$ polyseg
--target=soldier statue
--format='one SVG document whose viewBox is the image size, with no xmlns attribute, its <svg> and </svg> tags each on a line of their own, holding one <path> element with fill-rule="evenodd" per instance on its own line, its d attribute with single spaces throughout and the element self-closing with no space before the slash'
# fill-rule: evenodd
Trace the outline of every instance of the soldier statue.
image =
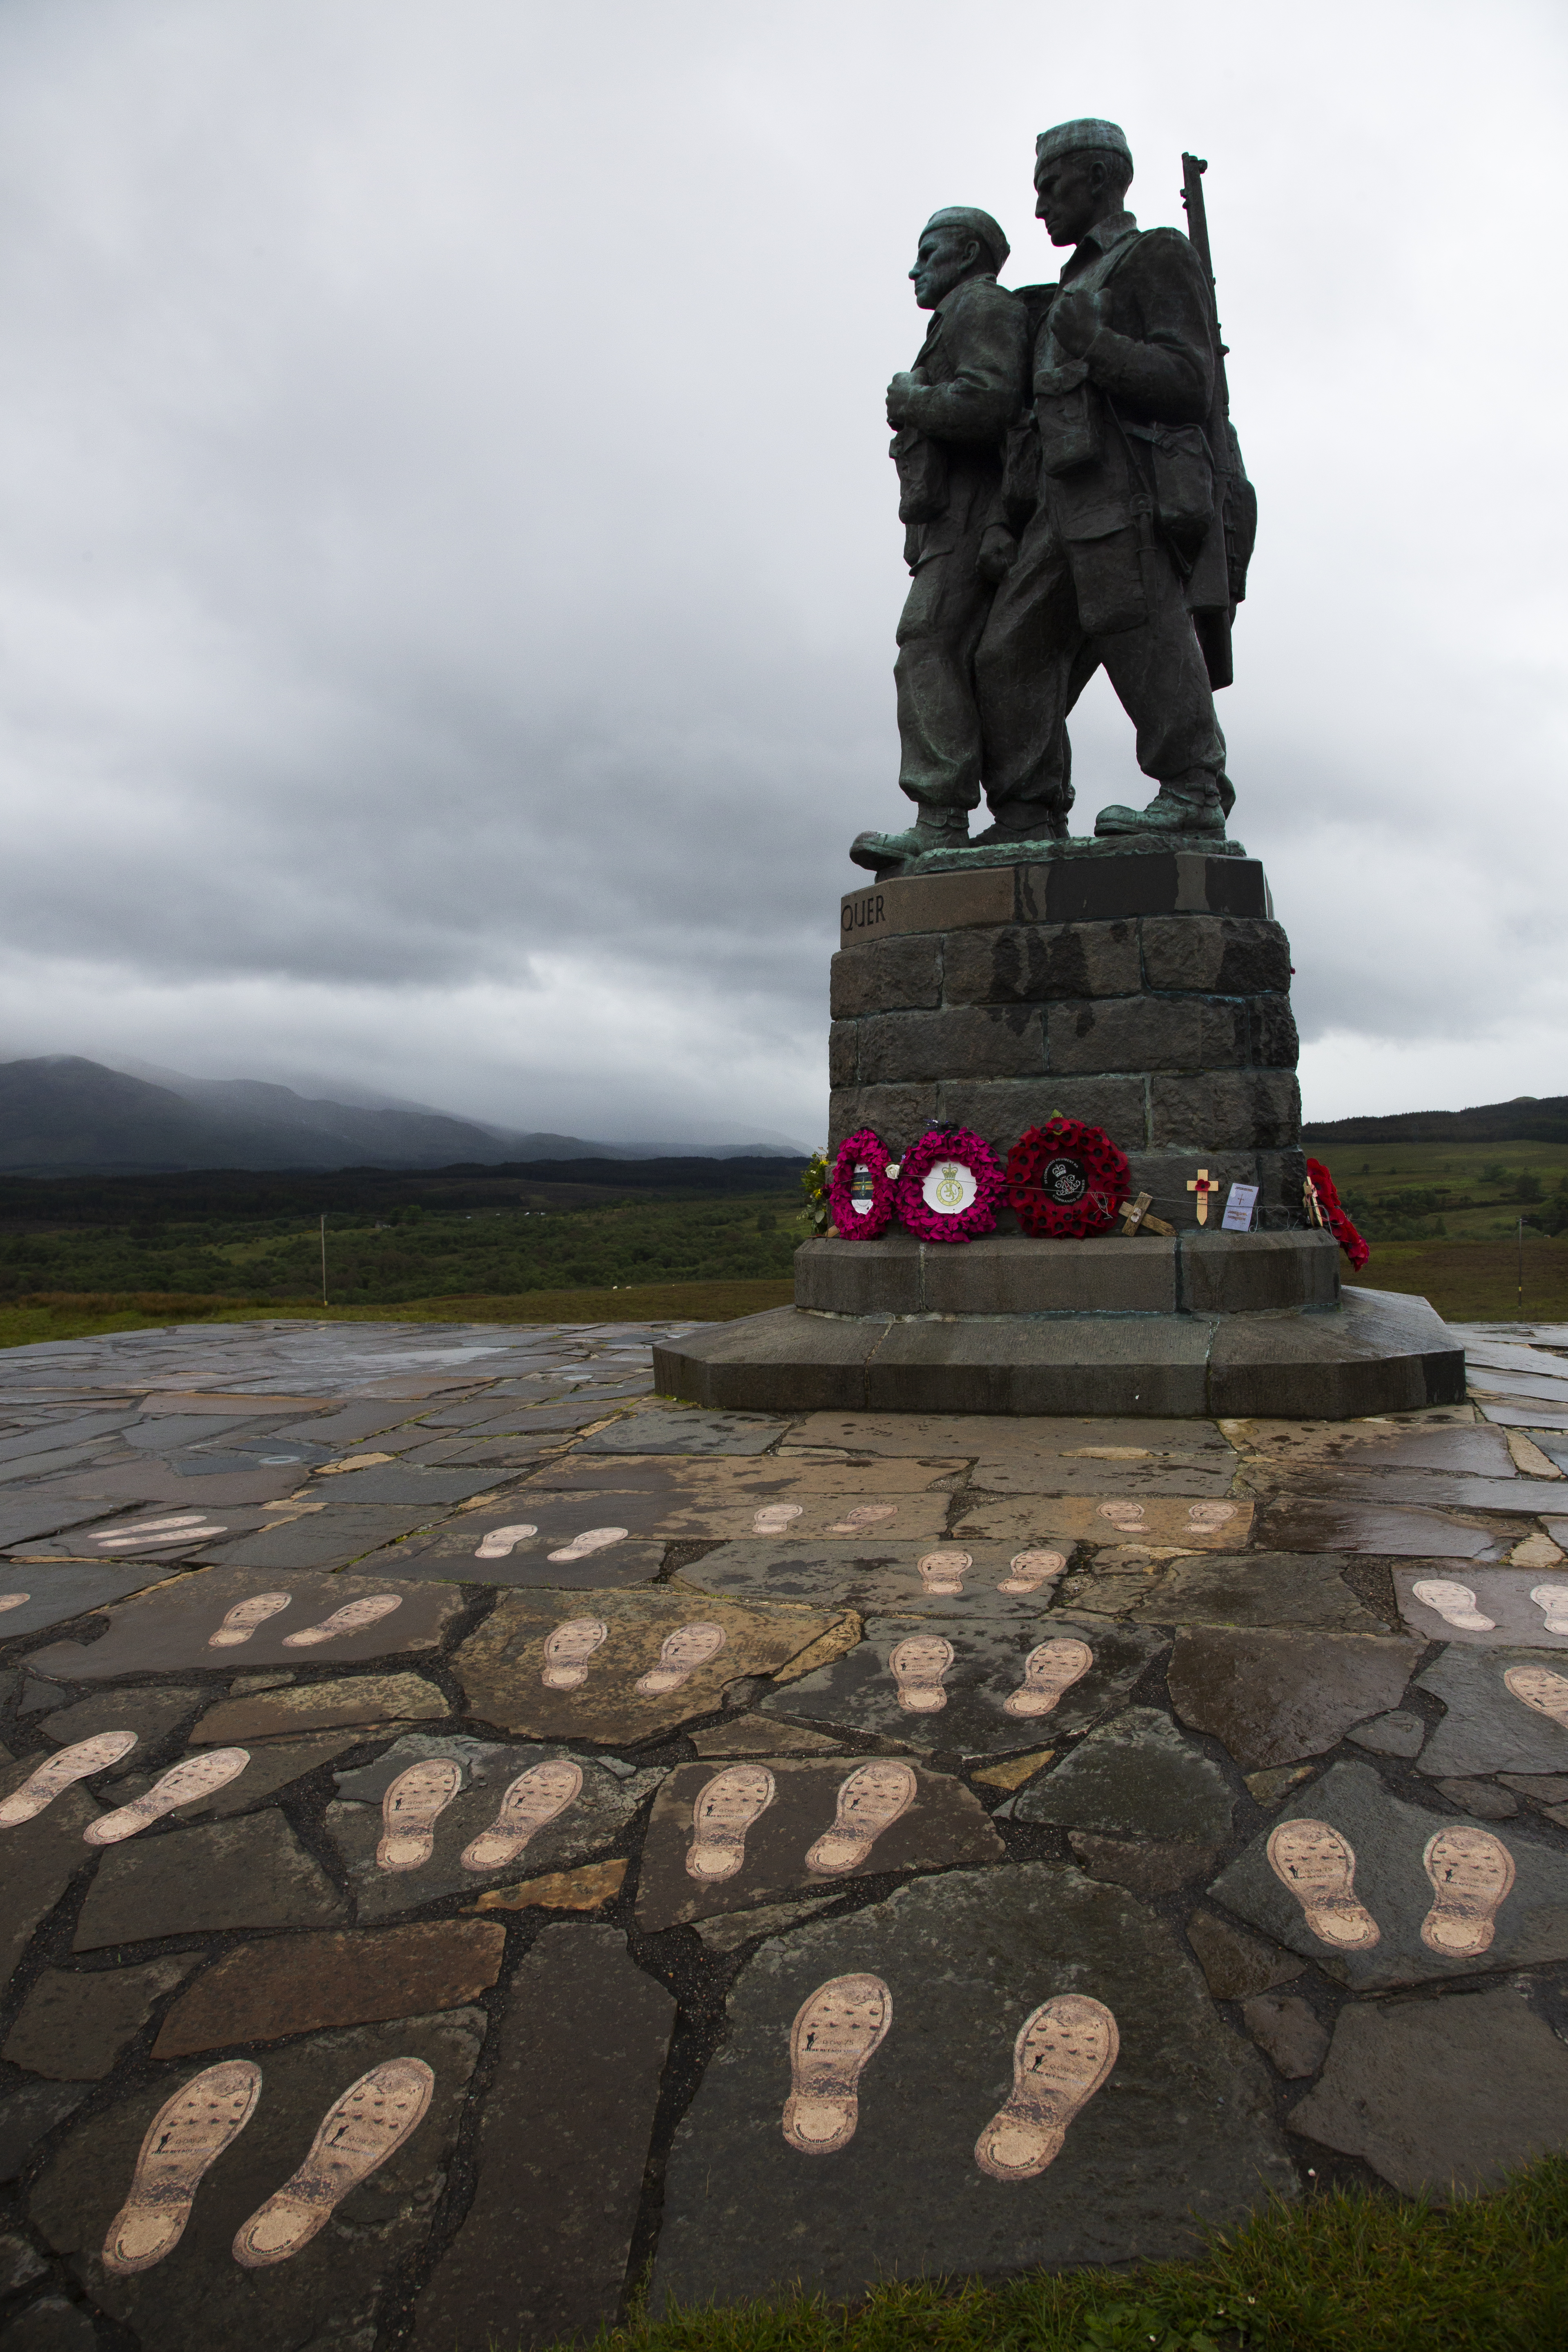
<svg viewBox="0 0 1568 2352">
<path fill-rule="evenodd" d="M 1066 717 L 1101 663 L 1135 728 L 1138 765 L 1158 788 L 1147 807 L 1101 810 L 1095 832 L 1221 842 L 1232 800 L 1212 685 L 1228 682 L 1228 624 L 1243 588 L 1256 513 L 1224 406 L 1220 349 L 1205 257 L 1178 230 L 1141 230 L 1124 205 L 1133 163 L 1123 131 L 1108 121 L 1060 124 L 1037 140 L 1036 209 L 1055 245 L 1074 247 L 1057 286 L 1009 294 L 994 282 L 1008 247 L 986 215 L 956 209 L 932 217 L 913 271 L 918 301 L 937 314 L 915 369 L 889 387 L 913 581 L 900 633 L 900 785 L 918 807 L 907 832 L 859 835 L 850 856 L 876 872 L 935 851 L 1066 839 L 1072 798 Z M 1008 354 L 1032 326 L 1026 384 L 1008 380 Z M 994 822 L 971 844 L 966 822 L 983 787 Z M 971 260 L 961 259 L 962 224 L 980 224 Z"/>
</svg>

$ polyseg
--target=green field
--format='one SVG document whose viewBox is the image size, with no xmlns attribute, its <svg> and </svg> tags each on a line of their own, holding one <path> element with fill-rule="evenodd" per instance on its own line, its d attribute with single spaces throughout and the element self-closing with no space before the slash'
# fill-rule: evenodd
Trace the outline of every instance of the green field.
<svg viewBox="0 0 1568 2352">
<path fill-rule="evenodd" d="M 1553 1235 L 1568 1231 L 1568 1144 L 1521 1141 L 1503 1144 L 1428 1143 L 1338 1145 L 1327 1161 L 1346 1208 L 1366 1238 L 1373 1243 L 1452 1240 L 1493 1243 L 1516 1234 L 1520 1219 L 1540 1234 Z M 1316 1153 L 1309 1129 L 1306 1149 Z"/>
</svg>

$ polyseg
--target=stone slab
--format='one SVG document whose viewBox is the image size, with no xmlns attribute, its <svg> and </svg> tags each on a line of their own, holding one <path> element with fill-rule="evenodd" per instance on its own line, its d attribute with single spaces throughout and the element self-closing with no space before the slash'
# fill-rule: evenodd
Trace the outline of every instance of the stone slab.
<svg viewBox="0 0 1568 2352">
<path fill-rule="evenodd" d="M 1191 2251 L 1199 2230 L 1237 2221 L 1273 2189 L 1289 2199 L 1297 2193 L 1259 2061 L 1220 2025 L 1195 1969 L 1166 1927 L 1125 1893 L 1066 1868 L 1037 1863 L 915 1883 L 871 1908 L 809 1924 L 760 1948 L 729 2000 L 727 2032 L 674 2139 L 649 2311 L 660 2314 L 668 2294 L 688 2303 L 776 2294 L 805 2275 L 825 2297 L 858 2300 L 879 2280 L 1162 2258 Z M 1041 2002 L 1070 1991 L 1103 2002 L 1117 2019 L 1121 2052 L 1109 2084 L 1079 2113 L 1053 2165 L 1031 2181 L 1001 2183 L 975 2166 L 975 2139 L 1013 2090 L 1013 2041 Z M 792 2019 L 817 1986 L 849 1972 L 876 1974 L 891 1995 L 891 2030 L 859 2079 L 858 2127 L 847 2148 L 820 2159 L 800 2155 L 782 2137 Z"/>
<path fill-rule="evenodd" d="M 4 1990 L 37 1930 L 79 1874 L 85 1875 L 91 1866 L 93 1850 L 83 1843 L 84 1831 L 101 1810 L 80 1782 L 64 1792 L 30 1822 L 0 1831 L 0 1868 L 4 1874 L 5 1897 L 0 1906 L 0 1990 Z M 37 1757 L 0 1766 L 0 1800 L 8 1795 L 30 1776 L 40 1759 Z"/>
<path fill-rule="evenodd" d="M 137 1967 L 87 1972 L 45 1969 L 33 1984 L 0 2053 L 10 2063 L 54 2081 L 95 2082 L 111 2072 L 122 2052 L 149 2021 L 157 2005 L 197 1966 L 197 1955 L 162 1958 Z"/>
<path fill-rule="evenodd" d="M 1068 1464 L 1112 1448 L 1133 1486 L 1147 1464 L 1219 1465 L 1233 1475 L 1237 1460 L 1235 1449 L 1215 1428 L 1202 1422 L 1085 1415 L 997 1417 L 973 1412 L 922 1415 L 918 1421 L 894 1413 L 824 1410 L 806 1413 L 795 1423 L 776 1459 L 782 1463 L 799 1449 L 832 1449 L 896 1458 L 931 1454 L 948 1459 L 984 1462 L 989 1492 L 1035 1492 L 1033 1486 L 1004 1486 L 996 1472 L 1020 1480 L 1037 1471 L 1055 1479 Z"/>
<path fill-rule="evenodd" d="M 1130 1614 L 1137 1622 L 1244 1627 L 1296 1627 L 1372 1633 L 1385 1631 L 1383 1620 L 1366 1608 L 1343 1578 L 1344 1558 L 1261 1553 L 1214 1554 L 1163 1559 L 1128 1549 L 1100 1552 L 1086 1567 L 1070 1571 L 1059 1586 L 1059 1603 L 1101 1614 Z"/>
<path fill-rule="evenodd" d="M 1295 1473 L 1292 1486 L 1321 1500 L 1340 1505 L 1370 1504 L 1384 1507 L 1413 1505 L 1458 1512 L 1488 1512 L 1529 1517 L 1563 1507 L 1563 1487 L 1542 1479 L 1509 1475 L 1483 1477 L 1448 1475 L 1426 1469 L 1386 1470 L 1318 1467 Z"/>
<path fill-rule="evenodd" d="M 0 1612 L 0 1643 L 10 1643 L 112 1606 L 161 1581 L 169 1573 L 166 1565 L 153 1561 L 126 1566 L 48 1564 L 38 1568 L 8 1560 L 0 1564 L 0 1597 L 12 1604 Z M 19 1603 L 15 1597 L 20 1593 L 27 1596 Z"/>
<path fill-rule="evenodd" d="M 1394 1578 L 1402 1619 L 1412 1632 L 1425 1639 L 1477 1647 L 1526 1647 L 1541 1650 L 1568 1650 L 1568 1578 L 1552 1571 L 1507 1568 L 1472 1569 L 1444 1574 L 1440 1568 L 1395 1569 Z M 1446 1611 L 1417 1596 L 1416 1586 L 1443 1585 Z M 1468 1625 L 1458 1621 L 1470 1614 L 1491 1620 L 1489 1625 Z M 1542 1601 L 1531 1597 L 1538 1591 L 1549 1596 Z M 1468 1604 L 1459 1596 L 1467 1593 L 1472 1597 Z"/>
<path fill-rule="evenodd" d="M 222 1567 L 256 1570 L 337 1570 L 346 1568 L 426 1524 L 429 1514 L 417 1509 L 349 1506 L 334 1494 L 325 1507 L 225 1544 L 206 1547 L 203 1555 Z"/>
<path fill-rule="evenodd" d="M 1037 1748 L 1045 1738 L 1083 1730 L 1125 1696 L 1165 1645 L 1160 1634 L 1108 1621 L 1052 1615 L 1016 1625 L 902 1616 L 867 1620 L 864 1642 L 845 1655 L 762 1699 L 758 1712 L 888 1740 L 921 1752 L 985 1757 Z M 1089 1644 L 1094 1663 L 1045 1716 L 1008 1714 L 1005 1703 L 1023 1685 L 1026 1656 L 1038 1643 L 1072 1638 Z M 942 1680 L 946 1704 L 937 1712 L 916 1712 L 903 1706 L 890 1661 L 892 1652 L 910 1637 L 938 1633 L 953 1648 L 953 1663 Z"/>
<path fill-rule="evenodd" d="M 308 1776 L 374 1735 L 377 1727 L 355 1725 L 335 1732 L 321 1732 L 300 1738 L 251 1742 L 248 1761 L 241 1774 L 212 1793 L 173 1809 L 168 1818 L 178 1822 L 226 1819 L 253 1811 L 268 1801 L 279 1790 Z M 143 1793 L 158 1775 L 146 1771 L 131 1774 L 112 1790 L 117 1801 L 129 1801 Z"/>
<path fill-rule="evenodd" d="M 1521 1647 L 1477 1649 L 1454 1645 L 1446 1650 L 1418 1678 L 1417 1686 L 1440 1700 L 1447 1711 L 1423 1749 L 1418 1769 L 1433 1778 L 1499 1772 L 1549 1774 L 1568 1771 L 1568 1722 L 1540 1712 L 1516 1696 L 1505 1679 L 1511 1669 L 1544 1669 L 1564 1685 L 1559 1697 L 1563 1717 L 1568 1719 L 1568 1675 L 1558 1654 Z"/>
<path fill-rule="evenodd" d="M 686 1868 L 695 1834 L 693 1811 L 723 1768 L 706 1762 L 679 1767 L 667 1778 L 655 1801 L 643 1849 L 637 1901 L 637 1924 L 647 1934 L 707 1916 L 742 1909 L 795 1888 L 846 1888 L 862 1877 L 1000 1861 L 1005 1850 L 973 1793 L 953 1777 L 912 1767 L 917 1791 L 907 1811 L 877 1837 L 860 1864 L 841 1875 L 814 1873 L 806 1857 L 835 1822 L 839 1792 L 864 1760 L 810 1761 L 774 1757 L 766 1761 L 777 1794 L 746 1832 L 739 1869 L 723 1881 L 694 1880 Z"/>
<path fill-rule="evenodd" d="M 186 1730 L 203 1706 L 207 1695 L 200 1685 L 142 1685 L 125 1690 L 100 1692 L 42 1717 L 38 1727 L 58 1746 L 65 1746 L 101 1732 L 128 1729 L 135 1734 L 137 1746 L 100 1778 L 104 1783 L 141 1765 L 177 1733 Z"/>
<path fill-rule="evenodd" d="M 1050 1770 L 1033 1779 L 1014 1802 L 1014 1818 L 1106 1833 L 1223 1845 L 1228 1840 L 1235 1801 L 1222 1769 L 1156 1709 L 1134 1706 L 1094 1730 Z"/>
<path fill-rule="evenodd" d="M 1214 1630 L 1181 1633 L 1167 1673 L 1171 1695 L 1181 1721 L 1220 1739 L 1238 1763 L 1247 1769 L 1279 1765 L 1323 1753 L 1339 1743 L 1352 1724 L 1396 1706 L 1422 1654 L 1422 1645 L 1410 1641 L 1322 1633 Z"/>
<path fill-rule="evenodd" d="M 693 1748 L 700 1758 L 729 1758 L 816 1752 L 838 1753 L 839 1744 L 827 1737 L 801 1727 L 779 1724 L 761 1716 L 744 1714 L 729 1717 L 710 1728 L 698 1730 L 689 1735 Z M 1568 1783 L 1562 1793 L 1568 1797 Z"/>
<path fill-rule="evenodd" d="M 1194 1912 L 1186 1926 L 1187 1938 L 1199 1961 L 1210 1992 L 1215 2000 L 1243 2000 L 1302 1975 L 1302 1962 L 1276 1945 L 1251 1935 L 1213 1911 L 1201 1908 Z"/>
<path fill-rule="evenodd" d="M 488 1889 L 478 1896 L 474 1908 L 479 1914 L 496 1909 L 520 1911 L 534 1907 L 569 1911 L 598 1910 L 620 1894 L 629 1864 L 620 1857 L 563 1872 L 551 1873 L 510 1885 Z"/>
<path fill-rule="evenodd" d="M 1021 1545 L 1059 1540 L 1122 1545 L 1138 1541 L 1196 1550 L 1240 1549 L 1247 1545 L 1252 1526 L 1255 1505 L 1247 1501 L 1163 1499 L 1139 1495 L 1094 1501 L 1087 1496 L 994 1498 L 962 1503 L 954 1514 L 953 1538 L 961 1543 L 967 1538 Z"/>
<path fill-rule="evenodd" d="M 369 1726 L 441 1717 L 448 1712 L 446 1699 L 435 1685 L 418 1675 L 401 1674 L 347 1676 L 247 1693 L 218 1703 L 203 1716 L 191 1736 L 193 1745 L 230 1746 L 354 1726 Z"/>
<path fill-rule="evenodd" d="M 1396 1709 L 1359 1723 L 1346 1735 L 1353 1744 L 1373 1753 L 1409 1759 L 1418 1755 L 1426 1738 L 1428 1727 L 1422 1717 L 1408 1710 Z"/>
<path fill-rule="evenodd" d="M 89 1500 L 72 1500 L 52 1492 L 26 1491 L 11 1494 L 0 1507 L 0 1549 L 7 1549 L 79 1525 L 84 1525 L 101 1515 L 98 1505 Z"/>
<path fill-rule="evenodd" d="M 289 1646 L 289 1635 L 321 1624 L 346 1605 L 384 1590 L 372 1579 L 275 1571 L 265 1578 L 254 1570 L 210 1569 L 184 1577 L 111 1609 L 108 1632 L 92 1643 L 59 1643 L 32 1654 L 29 1662 L 37 1672 L 72 1681 L 95 1681 L 183 1667 L 232 1675 L 260 1667 L 353 1664 L 437 1648 L 447 1623 L 462 1608 L 460 1595 L 449 1586 L 435 1583 L 399 1585 L 398 1607 L 370 1624 L 302 1649 Z M 234 1606 L 268 1591 L 289 1594 L 288 1605 L 261 1622 L 242 1643 L 214 1646 L 213 1640 Z"/>
<path fill-rule="evenodd" d="M 837 1612 L 774 1603 L 742 1604 L 676 1583 L 628 1591 L 602 1589 L 578 1595 L 505 1593 L 485 1622 L 456 1650 L 450 1662 L 477 1719 L 537 1738 L 567 1738 L 616 1746 L 643 1742 L 680 1724 L 719 1711 L 725 1685 L 743 1676 L 773 1675 L 845 1622 Z M 658 1667 L 663 1643 L 690 1623 L 718 1624 L 725 1633 L 723 1646 L 671 1690 L 650 1694 L 637 1691 L 636 1684 Z M 589 1656 L 584 1683 L 574 1688 L 548 1688 L 542 1681 L 546 1642 L 559 1625 L 584 1620 L 605 1624 L 606 1636 Z"/>
<path fill-rule="evenodd" d="M 96 2305 L 141 2343 L 165 2352 L 211 2352 L 214 2346 L 245 2345 L 249 2352 L 300 2352 L 300 2347 L 367 2343 L 405 2266 L 427 2236 L 455 2148 L 463 2095 L 489 2021 L 480 2009 L 468 2010 L 329 2033 L 263 2055 L 261 2094 L 249 2122 L 205 2175 L 179 2243 L 161 2263 L 127 2279 L 106 2273 L 100 2250 L 130 2184 L 142 2139 L 160 2105 L 200 2069 L 189 2063 L 167 2069 L 77 2127 L 51 2159 L 30 2197 L 30 2216 L 48 2245 L 64 2257 Z M 304 2161 L 317 2127 L 336 2098 L 366 2071 L 395 2057 L 422 2060 L 435 2075 L 431 2106 L 402 2147 L 342 2201 L 321 2231 L 294 2256 L 259 2272 L 242 2268 L 230 2251 L 237 2231 Z"/>
<path fill-rule="evenodd" d="M 1502 1431 L 1447 1416 L 1407 1423 L 1247 1420 L 1237 1424 L 1237 1442 L 1251 1454 L 1281 1470 L 1292 1485 L 1315 1475 L 1322 1465 L 1369 1470 L 1426 1470 L 1500 1478 L 1514 1475 L 1512 1461 Z"/>
<path fill-rule="evenodd" d="M 840 1447 L 805 1450 L 794 1444 L 773 1454 L 749 1457 L 657 1455 L 587 1456 L 575 1451 L 540 1466 L 517 1491 L 513 1499 L 548 1498 L 565 1494 L 595 1498 L 595 1508 L 605 1507 L 605 1498 L 637 1493 L 663 1497 L 677 1509 L 742 1507 L 752 1511 L 773 1504 L 819 1498 L 850 1506 L 866 1501 L 898 1501 L 938 1492 L 948 1493 L 968 1466 L 964 1457 L 919 1448 L 903 1459 L 875 1454 L 855 1462 Z"/>
<path fill-rule="evenodd" d="M 783 1423 L 744 1412 L 678 1411 L 655 1407 L 616 1421 L 613 1425 L 584 1439 L 578 1451 L 584 1454 L 759 1454 L 766 1451 L 784 1433 Z"/>
<path fill-rule="evenodd" d="M 1301 1906 L 1268 1865 L 1264 1832 L 1215 1883 L 1210 1894 L 1229 1910 L 1358 1992 L 1393 1986 L 1494 1974 L 1520 1966 L 1568 1959 L 1568 1853 L 1511 1823 L 1489 1832 L 1507 1848 L 1517 1874 L 1497 1915 L 1491 1942 L 1472 1957 L 1432 1950 L 1422 1939 L 1421 1927 L 1434 1902 L 1422 1858 L 1432 1835 L 1457 1823 L 1453 1812 L 1415 1806 L 1394 1795 L 1376 1770 L 1365 1763 L 1337 1763 L 1282 1807 L 1275 1824 L 1302 1818 L 1326 1822 L 1349 1843 L 1355 1857 L 1353 1895 L 1378 1927 L 1378 1941 L 1368 1948 L 1336 1950 L 1309 1928 Z"/>
<path fill-rule="evenodd" d="M 1347 2005 L 1340 2013 L 1327 2065 L 1319 2084 L 1289 2115 L 1290 2131 L 1364 2162 L 1401 2193 L 1445 2202 L 1456 2193 L 1500 2187 L 1504 2174 L 1542 2154 L 1568 2147 L 1568 2051 L 1512 1986 L 1459 1999 Z"/>
<path fill-rule="evenodd" d="M 588 1757 L 572 1758 L 584 1774 L 578 1796 L 503 1864 L 477 1872 L 465 1868 L 460 1858 L 472 1841 L 496 1820 L 503 1793 L 513 1780 L 535 1765 L 569 1755 L 562 1747 L 490 1743 L 462 1736 L 414 1733 L 396 1740 L 374 1763 L 336 1775 L 339 1801 L 328 1806 L 325 1825 L 346 1874 L 361 1923 L 392 1918 L 447 1895 L 475 1895 L 490 1884 L 570 1866 L 601 1852 L 616 1840 L 664 1777 L 658 1770 L 619 1774 Z M 376 1854 L 383 1832 L 382 1801 L 392 1782 L 411 1766 L 437 1758 L 452 1759 L 461 1772 L 458 1791 L 434 1822 L 431 1857 L 417 1868 L 393 1871 L 380 1867 Z"/>
<path fill-rule="evenodd" d="M 1172 1894 L 1196 1877 L 1208 1877 L 1219 1855 L 1215 1848 L 1186 1841 L 1117 1837 L 1076 1831 L 1068 1833 L 1073 1860 L 1092 1878 L 1121 1885 L 1136 1895 L 1152 1898 Z M 1018 1807 L 1011 1809 L 1016 1818 Z"/>
<path fill-rule="evenodd" d="M 310 1489 L 314 1499 L 328 1490 L 334 1508 L 361 1506 L 405 1507 L 431 1519 L 483 1491 L 492 1482 L 482 1470 L 390 1464 L 338 1472 L 331 1477 L 330 1490 L 320 1485 Z"/>
<path fill-rule="evenodd" d="M 342 1916 L 343 1903 L 321 1866 L 276 1811 L 228 1822 L 141 1835 L 105 1852 L 86 1896 L 72 1948 L 78 1953 L 168 1937 L 237 1928 L 309 1927 L 335 1924 Z"/>
<path fill-rule="evenodd" d="M 447 1920 L 390 1928 L 376 1934 L 314 1933 L 237 1947 L 221 1955 L 168 2011 L 151 2053 L 159 2062 L 236 2045 L 255 2046 L 326 2029 L 430 2014 L 470 2002 L 497 1981 L 504 1951 L 505 1928 L 478 1920 Z"/>
<path fill-rule="evenodd" d="M 899 1613 L 964 1620 L 1033 1621 L 1050 1601 L 1059 1576 L 1048 1576 L 1031 1592 L 1009 1593 L 1001 1590 L 1018 1549 L 1010 1546 L 934 1539 L 924 1543 L 879 1542 L 876 1532 L 858 1539 L 788 1545 L 773 1538 L 725 1543 L 681 1569 L 681 1584 L 736 1600 L 792 1601 L 825 1609 L 853 1609 L 861 1613 Z M 922 1559 L 952 1563 L 947 1572 L 932 1580 L 960 1590 L 930 1591 L 918 1565 Z M 1059 1557 L 1070 1557 L 1071 1538 L 1058 1538 Z M 1050 1537 L 1041 1536 L 1039 1548 L 1050 1548 Z"/>
<path fill-rule="evenodd" d="M 81 2104 L 88 2095 L 86 2087 L 39 2081 L 11 2089 L 0 2095 L 0 2182 L 8 2183 L 17 2177 L 44 2137 Z"/>
<path fill-rule="evenodd" d="M 412 2340 L 415 2352 L 447 2352 L 456 2344 L 489 2342 L 522 2352 L 609 2328 L 617 2318 L 675 2008 L 668 1992 L 633 1965 L 621 1936 L 607 1927 L 561 1926 L 545 1927 L 513 1979 L 473 2154 L 476 2186 L 465 2217 L 416 2303 Z"/>
<path fill-rule="evenodd" d="M 1317 2073 L 1330 2046 L 1330 2036 L 1305 2001 L 1296 1995 L 1262 1994 L 1245 2002 L 1242 2019 L 1254 2042 L 1262 2049 L 1277 2071 L 1288 2080 L 1302 2080 Z"/>
<path fill-rule="evenodd" d="M 1513 1538 L 1483 1527 L 1469 1525 L 1436 1510 L 1290 1496 L 1279 1497 L 1267 1507 L 1259 1528 L 1259 1540 L 1268 1548 L 1287 1551 L 1316 1551 L 1485 1560 L 1500 1559 Z"/>
</svg>

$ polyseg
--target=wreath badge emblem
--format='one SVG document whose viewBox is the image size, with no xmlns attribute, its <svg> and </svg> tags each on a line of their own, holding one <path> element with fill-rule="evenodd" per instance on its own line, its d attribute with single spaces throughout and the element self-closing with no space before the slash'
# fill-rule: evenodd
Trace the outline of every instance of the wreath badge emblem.
<svg viewBox="0 0 1568 2352">
<path fill-rule="evenodd" d="M 837 1154 L 827 1185 L 827 1197 L 837 1234 L 843 1239 L 869 1239 L 880 1234 L 891 1219 L 897 1201 L 896 1181 L 900 1170 L 875 1132 L 866 1128 L 847 1136 Z"/>
<path fill-rule="evenodd" d="M 903 1224 L 922 1239 L 936 1242 L 962 1242 L 994 1229 L 994 1207 L 1003 1189 L 1003 1169 L 995 1153 L 982 1137 L 962 1127 L 949 1126 L 931 1129 L 904 1158 L 899 1181 L 898 1211 Z"/>
</svg>

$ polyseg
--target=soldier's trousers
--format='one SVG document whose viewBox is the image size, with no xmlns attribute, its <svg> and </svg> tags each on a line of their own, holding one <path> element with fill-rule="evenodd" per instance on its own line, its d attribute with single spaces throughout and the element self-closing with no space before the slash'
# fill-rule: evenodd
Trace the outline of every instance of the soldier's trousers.
<svg viewBox="0 0 1568 2352">
<path fill-rule="evenodd" d="M 1205 666 L 1173 563 L 1163 546 L 1143 551 L 1141 562 L 1149 617 L 1135 627 L 1093 635 L 1083 626 L 1068 553 L 1043 504 L 1023 535 L 1017 556 L 994 596 L 973 665 L 982 722 L 986 793 L 992 808 L 1012 824 L 1024 823 L 1032 812 L 1068 807 L 1066 716 L 1101 663 L 1136 730 L 1136 757 L 1142 772 L 1161 784 L 1217 779 L 1226 752 Z"/>
<path fill-rule="evenodd" d="M 899 626 L 895 677 L 901 751 L 900 782 L 906 794 L 921 805 L 933 809 L 969 810 L 977 806 L 981 793 L 982 729 L 974 686 L 974 657 L 996 590 L 976 573 L 979 533 L 965 533 L 952 551 L 928 556 L 914 572 Z"/>
</svg>

